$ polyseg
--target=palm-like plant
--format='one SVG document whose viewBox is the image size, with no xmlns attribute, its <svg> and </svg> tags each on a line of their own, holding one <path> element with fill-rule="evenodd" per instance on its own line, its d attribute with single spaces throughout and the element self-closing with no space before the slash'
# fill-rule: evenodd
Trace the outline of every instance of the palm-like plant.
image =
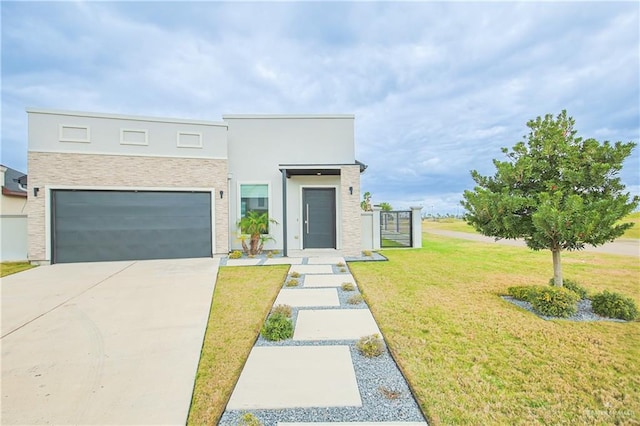
<svg viewBox="0 0 640 426">
<path fill-rule="evenodd" d="M 244 252 L 249 255 L 261 254 L 265 242 L 273 239 L 273 238 L 264 234 L 268 231 L 269 223 L 277 224 L 277 221 L 268 217 L 268 212 L 261 213 L 257 211 L 250 211 L 238 221 L 237 225 L 242 234 L 241 241 Z M 249 246 L 247 246 L 245 236 L 249 234 Z"/>
</svg>

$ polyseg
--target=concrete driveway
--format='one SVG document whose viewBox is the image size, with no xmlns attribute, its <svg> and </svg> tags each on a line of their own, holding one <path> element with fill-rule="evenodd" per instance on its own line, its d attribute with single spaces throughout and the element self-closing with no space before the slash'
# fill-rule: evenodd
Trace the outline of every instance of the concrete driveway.
<svg viewBox="0 0 640 426">
<path fill-rule="evenodd" d="M 108 424 L 115 425 L 182 424 L 186 421 L 218 267 L 218 259 L 190 259 L 64 264 L 40 267 L 3 278 L 1 283 L 2 299 L 1 349 L 2 355 L 1 424 Z"/>
</svg>

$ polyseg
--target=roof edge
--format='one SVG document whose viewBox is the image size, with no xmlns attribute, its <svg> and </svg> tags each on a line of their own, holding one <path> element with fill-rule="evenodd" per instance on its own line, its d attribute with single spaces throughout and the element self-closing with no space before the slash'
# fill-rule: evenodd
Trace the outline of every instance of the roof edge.
<svg viewBox="0 0 640 426">
<path fill-rule="evenodd" d="M 189 119 L 162 117 L 155 117 L 107 113 L 87 112 L 63 110 L 36 108 L 26 108 L 27 113 L 39 114 L 58 115 L 93 118 L 118 119 L 133 121 L 144 121 L 170 123 L 181 124 L 191 124 L 213 126 L 228 127 L 228 124 L 222 121 L 213 121 Z"/>
</svg>

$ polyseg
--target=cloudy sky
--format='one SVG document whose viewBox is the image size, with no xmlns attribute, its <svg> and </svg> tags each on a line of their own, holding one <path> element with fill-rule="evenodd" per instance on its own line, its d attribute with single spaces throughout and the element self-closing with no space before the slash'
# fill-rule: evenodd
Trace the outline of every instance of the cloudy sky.
<svg viewBox="0 0 640 426">
<path fill-rule="evenodd" d="M 462 191 L 473 186 L 468 170 L 493 173 L 492 158 L 501 158 L 500 147 L 513 147 L 527 132 L 526 121 L 547 113 L 557 114 L 564 108 L 575 118 L 578 135 L 613 141 L 640 141 L 640 2 L 404 2 L 323 2 L 231 3 L 209 2 L 2 2 L 2 164 L 26 171 L 27 129 L 25 108 L 32 107 L 154 116 L 220 120 L 224 113 L 355 113 L 357 158 L 370 166 L 362 177 L 362 190 L 372 192 L 374 202 L 387 201 L 397 208 L 420 204 L 430 213 L 457 213 Z M 640 148 L 636 148 L 621 175 L 630 192 L 640 194 Z"/>
</svg>

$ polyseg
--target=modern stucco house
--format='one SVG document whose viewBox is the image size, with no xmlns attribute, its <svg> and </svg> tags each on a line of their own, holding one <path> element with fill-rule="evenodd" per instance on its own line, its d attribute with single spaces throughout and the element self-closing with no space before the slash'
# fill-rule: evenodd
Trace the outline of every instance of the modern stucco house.
<svg viewBox="0 0 640 426">
<path fill-rule="evenodd" d="M 270 225 L 269 234 L 273 239 L 264 248 L 282 250 L 285 255 L 292 251 L 323 248 L 340 250 L 345 256 L 357 256 L 361 249 L 360 175 L 366 167 L 355 159 L 354 115 L 225 115 L 220 122 L 36 109 L 28 109 L 28 164 L 29 178 L 28 207 L 29 261 L 43 263 L 162 258 L 206 257 L 241 248 L 236 222 L 250 210 L 264 211 L 279 223 Z"/>
</svg>

